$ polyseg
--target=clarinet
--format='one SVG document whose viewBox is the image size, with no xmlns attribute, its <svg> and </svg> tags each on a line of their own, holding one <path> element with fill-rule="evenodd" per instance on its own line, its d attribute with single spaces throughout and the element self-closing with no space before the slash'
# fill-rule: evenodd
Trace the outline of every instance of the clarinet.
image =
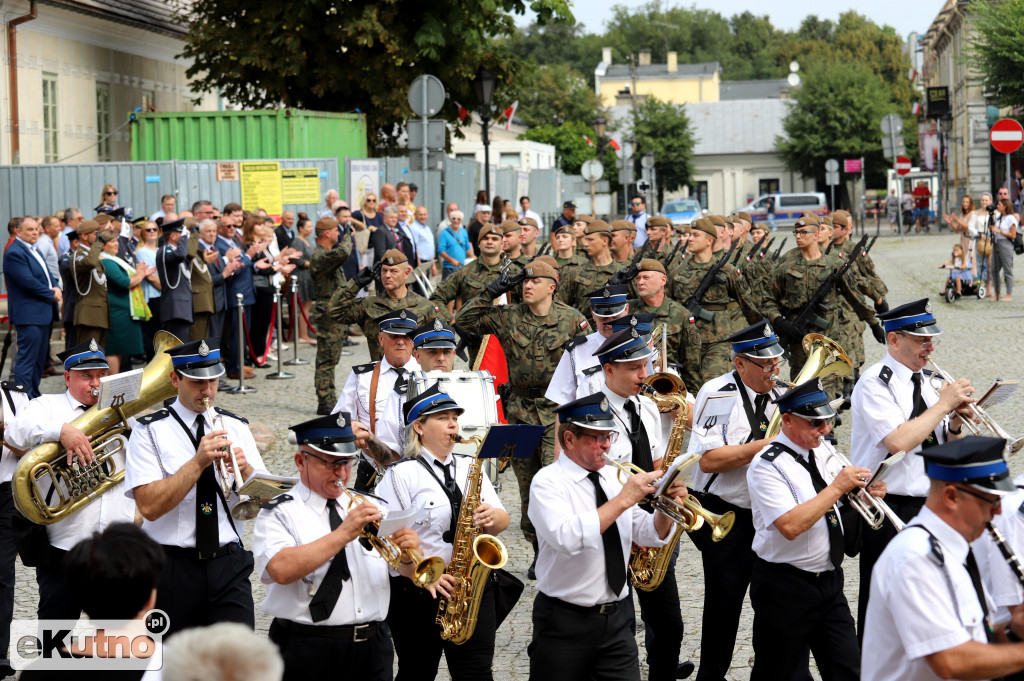
<svg viewBox="0 0 1024 681">
<path fill-rule="evenodd" d="M 994 542 L 1009 565 L 1015 576 L 1022 586 L 1024 586 L 1024 567 L 1018 557 L 1011 548 L 1003 535 L 1000 531 L 993 523 L 989 522 L 987 528 Z"/>
</svg>

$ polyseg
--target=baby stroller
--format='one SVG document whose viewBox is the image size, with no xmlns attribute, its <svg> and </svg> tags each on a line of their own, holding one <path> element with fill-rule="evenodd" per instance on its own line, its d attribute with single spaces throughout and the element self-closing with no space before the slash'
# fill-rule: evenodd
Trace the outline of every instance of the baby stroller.
<svg viewBox="0 0 1024 681">
<path fill-rule="evenodd" d="M 954 278 L 952 271 L 947 278 L 945 287 L 943 293 L 944 300 L 948 303 L 952 303 L 959 298 L 965 296 L 975 296 L 979 299 L 985 299 L 986 291 L 985 281 L 974 279 L 965 279 L 961 280 L 961 292 L 957 294 Z"/>
</svg>

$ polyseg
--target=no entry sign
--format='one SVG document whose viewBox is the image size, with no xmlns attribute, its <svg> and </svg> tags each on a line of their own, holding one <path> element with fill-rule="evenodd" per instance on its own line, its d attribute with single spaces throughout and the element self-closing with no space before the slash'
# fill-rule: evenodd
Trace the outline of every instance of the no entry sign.
<svg viewBox="0 0 1024 681">
<path fill-rule="evenodd" d="M 994 124 L 990 131 L 990 140 L 993 147 L 997 152 L 1007 154 L 1012 153 L 1018 150 L 1024 142 L 1024 129 L 1017 121 L 1010 119 L 1001 119 Z"/>
<path fill-rule="evenodd" d="M 896 160 L 895 168 L 898 175 L 906 175 L 912 170 L 912 164 L 910 158 L 903 156 L 898 156 Z"/>
</svg>

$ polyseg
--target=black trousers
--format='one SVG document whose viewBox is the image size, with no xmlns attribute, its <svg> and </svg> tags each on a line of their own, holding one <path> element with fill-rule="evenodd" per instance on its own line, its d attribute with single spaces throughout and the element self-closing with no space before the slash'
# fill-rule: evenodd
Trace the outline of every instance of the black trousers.
<svg viewBox="0 0 1024 681">
<path fill-rule="evenodd" d="M 645 646 L 649 671 L 649 681 L 675 681 L 684 628 L 680 606 L 675 569 L 679 548 L 677 543 L 662 583 L 652 591 L 635 590 L 641 611 L 641 618 L 645 625 Z"/>
<path fill-rule="evenodd" d="M 15 564 L 17 553 L 12 534 L 12 519 L 18 511 L 13 506 L 11 482 L 0 483 L 0 661 L 9 660 L 9 650 L 11 623 L 14 610 L 15 576 Z"/>
<path fill-rule="evenodd" d="M 786 564 L 774 564 L 757 558 L 752 574 L 750 590 L 754 610 L 753 643 L 755 659 L 750 681 L 767 681 L 792 678 L 801 664 L 806 664 L 806 650 L 808 646 L 813 654 L 823 681 L 857 681 L 860 676 L 860 654 L 853 617 L 843 591 L 843 574 L 841 569 L 815 575 Z"/>
<path fill-rule="evenodd" d="M 610 613 L 603 614 L 593 609 L 583 609 L 539 593 L 535 598 L 532 618 L 533 626 L 533 637 L 528 647 L 530 659 L 530 681 L 640 681 L 638 650 L 635 639 L 635 618 L 632 599 L 628 597 L 619 602 Z"/>
<path fill-rule="evenodd" d="M 48 560 L 46 566 L 36 568 L 36 578 L 39 596 L 37 615 L 39 620 L 54 619 L 77 620 L 80 616 L 82 611 L 76 590 L 68 582 L 63 569 L 63 564 L 66 551 L 50 546 Z"/>
<path fill-rule="evenodd" d="M 700 551 L 704 570 L 705 595 L 702 622 L 701 652 L 697 681 L 724 681 L 731 665 L 745 595 L 750 582 L 756 555 L 751 548 L 754 536 L 751 510 L 734 505 L 713 494 L 690 491 L 705 508 L 717 514 L 723 514 L 731 510 L 735 515 L 735 522 L 730 532 L 718 543 L 712 541 L 710 527 L 706 524 L 698 531 L 689 533 L 690 539 Z M 809 651 L 804 649 L 803 660 L 792 677 L 793 681 L 812 681 L 808 666 Z"/>
<path fill-rule="evenodd" d="M 282 681 L 308 681 L 312 679 L 355 678 L 361 681 L 392 681 L 394 652 L 390 631 L 386 623 L 381 623 L 375 634 L 365 641 L 355 642 L 350 638 L 341 638 L 291 631 L 276 618 L 270 625 L 269 638 L 278 646 L 285 665 Z"/>
<path fill-rule="evenodd" d="M 437 675 L 439 661 L 443 651 L 452 681 L 493 681 L 492 666 L 495 642 L 496 622 L 493 583 L 489 580 L 482 597 L 475 632 L 467 642 L 457 645 L 441 638 L 439 626 L 434 623 L 439 604 L 427 591 L 416 586 L 406 577 L 392 577 L 390 581 L 391 593 L 387 622 L 392 634 L 398 659 L 398 672 L 395 681 L 432 681 Z"/>
<path fill-rule="evenodd" d="M 225 554 L 205 561 L 188 554 L 194 550 L 165 546 L 166 561 L 158 582 L 156 608 L 168 613 L 169 623 L 167 637 L 188 628 L 222 622 L 236 622 L 255 628 L 254 602 L 249 578 L 254 568 L 252 553 L 233 543 Z"/>
<path fill-rule="evenodd" d="M 863 640 L 873 567 L 885 548 L 897 533 L 891 522 L 886 521 L 877 531 L 866 527 L 862 532 L 862 546 L 860 556 L 860 579 L 858 609 L 858 641 Z M 924 497 L 913 497 L 886 494 L 885 502 L 902 521 L 908 522 L 919 513 L 925 501 Z"/>
<path fill-rule="evenodd" d="M 161 299 L 159 296 L 149 300 L 148 303 L 152 316 L 149 320 L 141 323 L 144 351 L 147 362 L 153 359 L 155 352 L 153 346 L 153 340 L 156 332 L 162 329 L 160 314 L 160 305 Z"/>
</svg>

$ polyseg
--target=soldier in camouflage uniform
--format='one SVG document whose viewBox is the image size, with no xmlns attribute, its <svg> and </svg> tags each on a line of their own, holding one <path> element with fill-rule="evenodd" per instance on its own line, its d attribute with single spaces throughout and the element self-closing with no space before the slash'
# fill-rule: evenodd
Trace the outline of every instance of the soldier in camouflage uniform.
<svg viewBox="0 0 1024 681">
<path fill-rule="evenodd" d="M 477 295 L 490 283 L 498 277 L 502 260 L 502 230 L 494 224 L 488 223 L 481 227 L 478 236 L 477 249 L 480 255 L 477 259 L 461 268 L 441 282 L 430 297 L 430 301 L 442 308 L 450 303 L 454 303 L 455 312 L 466 302 Z M 511 265 L 510 274 L 516 274 L 521 270 L 515 265 Z"/>
<path fill-rule="evenodd" d="M 586 227 L 594 221 L 595 217 L 585 214 L 577 214 L 572 224 L 573 232 L 576 238 L 576 253 L 585 260 L 590 259 L 584 245 L 584 237 L 586 233 Z"/>
<path fill-rule="evenodd" d="M 680 241 L 673 243 L 673 237 L 675 233 L 675 229 L 671 221 L 667 217 L 659 216 L 652 216 L 646 223 L 648 238 L 652 251 L 648 257 L 658 260 L 665 268 L 666 272 L 671 271 L 683 261 L 681 257 L 685 251 L 685 237 Z"/>
<path fill-rule="evenodd" d="M 748 325 L 748 320 L 762 318 L 753 303 L 748 287 L 731 264 L 726 264 L 698 303 L 711 315 L 711 319 L 695 317 L 691 323 L 695 325 L 701 340 L 700 383 L 728 372 L 731 363 L 729 337 Z M 713 249 L 721 227 L 717 227 L 708 218 L 699 218 L 692 226 L 689 238 L 689 255 L 685 263 L 669 275 L 668 296 L 684 306 L 708 272 L 726 252 L 714 253 Z"/>
<path fill-rule="evenodd" d="M 613 259 L 622 267 L 630 264 L 634 256 L 634 250 L 633 246 L 636 235 L 636 225 L 628 220 L 615 220 L 610 225 L 612 238 L 610 248 Z"/>
<path fill-rule="evenodd" d="M 703 383 L 700 366 L 701 360 L 701 340 L 695 324 L 688 323 L 689 313 L 682 305 L 666 295 L 667 275 L 662 264 L 654 259 L 642 259 L 639 264 L 639 272 L 634 280 L 640 298 L 629 302 L 629 310 L 634 313 L 655 313 L 654 328 L 661 324 L 666 324 L 667 334 L 667 362 L 678 366 L 680 376 L 689 390 L 695 394 Z M 655 348 L 660 350 L 661 337 L 657 334 L 654 338 Z"/>
<path fill-rule="evenodd" d="M 449 317 L 446 311 L 407 288 L 406 281 L 412 271 L 405 254 L 395 248 L 386 251 L 377 266 L 381 295 L 372 295 L 357 300 L 357 293 L 374 280 L 375 270 L 368 267 L 361 270 L 357 276 L 337 289 L 330 299 L 329 314 L 336 321 L 343 324 L 361 324 L 366 338 L 371 361 L 378 361 L 383 355 L 377 338 L 378 330 L 375 320 L 392 311 L 406 309 L 416 314 L 421 323 L 431 322 L 436 317 L 447 323 Z"/>
<path fill-rule="evenodd" d="M 331 218 L 320 218 L 316 224 L 316 245 L 311 256 L 309 270 L 314 289 L 315 300 L 319 301 L 310 320 L 316 329 L 317 339 L 314 384 L 318 405 L 317 413 L 323 415 L 330 414 L 337 399 L 335 380 L 335 369 L 339 360 L 345 336 L 345 325 L 338 323 L 327 314 L 326 303 L 345 281 L 343 266 L 351 254 L 353 243 L 351 235 L 347 234 L 339 240 L 338 222 Z"/>
<path fill-rule="evenodd" d="M 564 225 L 554 232 L 554 236 L 556 248 L 554 257 L 560 269 L 560 276 L 570 269 L 581 266 L 587 262 L 585 255 L 581 255 L 577 249 L 577 240 L 572 227 L 568 225 Z"/>
<path fill-rule="evenodd" d="M 484 292 L 466 303 L 455 318 L 455 324 L 477 334 L 493 334 L 500 340 L 508 365 L 510 391 L 503 395 L 503 408 L 509 423 L 544 425 L 545 429 L 541 442 L 530 457 L 513 459 L 512 464 L 519 486 L 522 512 L 521 527 L 525 537 L 533 543 L 536 558 L 536 534 L 527 514 L 530 486 L 534 474 L 543 466 L 552 463 L 554 455 L 555 404 L 543 397 L 566 344 L 571 338 L 590 333 L 590 326 L 578 311 L 552 298 L 557 284 L 557 273 L 546 263 L 535 262 L 526 266 L 523 273 L 515 276 L 503 275 L 489 285 Z M 491 302 L 521 282 L 524 302 L 516 305 L 494 306 Z"/>
<path fill-rule="evenodd" d="M 610 224 L 600 220 L 595 220 L 586 226 L 583 241 L 590 261 L 567 272 L 560 283 L 555 295 L 555 299 L 590 315 L 588 294 L 604 284 L 621 269 L 621 264 L 614 261 L 610 251 L 610 246 L 612 238 Z M 588 316 L 588 323 L 592 326 L 594 321 Z"/>
<path fill-rule="evenodd" d="M 523 266 L 532 259 L 524 255 L 521 250 L 521 241 L 522 227 L 517 221 L 507 220 L 501 223 L 499 227 L 503 233 L 502 242 L 502 250 L 505 256 L 511 260 L 515 265 Z"/>
<path fill-rule="evenodd" d="M 802 338 L 807 333 L 821 333 L 839 342 L 836 337 L 840 331 L 840 297 L 846 298 L 855 314 L 870 325 L 877 341 L 884 342 L 884 333 L 872 310 L 866 306 L 852 284 L 848 272 L 828 294 L 815 314 L 822 320 L 822 324 L 802 329 L 796 328 L 792 322 L 803 310 L 828 276 L 843 264 L 837 256 L 823 254 L 818 244 L 820 221 L 814 213 L 805 213 L 795 222 L 794 233 L 797 238 L 799 256 L 785 259 L 774 270 L 769 291 L 764 303 L 764 313 L 779 334 L 790 353 L 789 359 L 792 379 L 800 372 L 807 358 L 802 346 Z M 826 390 L 832 399 L 839 397 L 843 391 L 841 378 L 830 376 L 822 379 Z"/>
</svg>

